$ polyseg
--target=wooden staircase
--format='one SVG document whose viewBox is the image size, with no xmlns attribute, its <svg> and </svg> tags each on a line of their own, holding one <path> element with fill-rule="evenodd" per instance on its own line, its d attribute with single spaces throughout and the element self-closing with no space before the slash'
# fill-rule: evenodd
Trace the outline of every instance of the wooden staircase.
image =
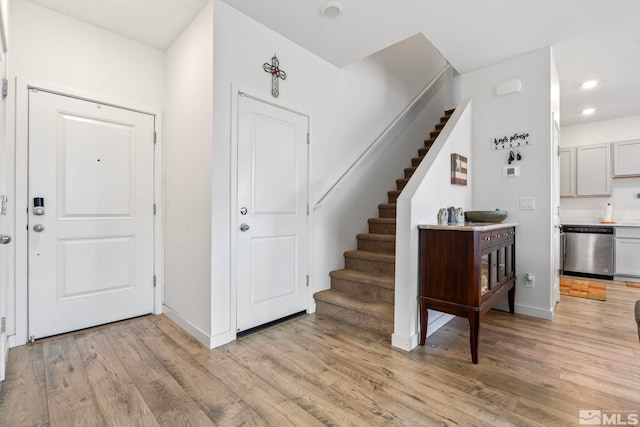
<svg viewBox="0 0 640 427">
<path fill-rule="evenodd" d="M 418 150 L 418 156 L 411 159 L 411 167 L 404 169 L 404 177 L 396 180 L 396 189 L 388 192 L 388 202 L 378 205 L 379 217 L 368 219 L 369 233 L 357 235 L 357 250 L 344 252 L 345 268 L 330 272 L 331 286 L 329 290 L 317 292 L 314 296 L 316 303 L 316 310 L 319 315 L 330 317 L 390 338 L 394 328 L 395 256 L 396 224 L 396 206 L 397 198 L 447 122 L 454 110 L 447 110 L 436 126 L 434 131 L 430 132 L 430 138 L 424 141 L 424 147 Z"/>
</svg>

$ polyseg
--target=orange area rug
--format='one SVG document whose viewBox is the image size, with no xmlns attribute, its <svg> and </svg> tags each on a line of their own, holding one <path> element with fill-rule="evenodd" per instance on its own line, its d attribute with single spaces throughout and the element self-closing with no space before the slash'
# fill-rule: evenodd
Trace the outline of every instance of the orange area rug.
<svg viewBox="0 0 640 427">
<path fill-rule="evenodd" d="M 560 281 L 560 294 L 564 295 L 573 296 L 603 301 L 606 301 L 606 286 L 604 283 L 580 278 L 570 278 L 562 277 Z"/>
</svg>

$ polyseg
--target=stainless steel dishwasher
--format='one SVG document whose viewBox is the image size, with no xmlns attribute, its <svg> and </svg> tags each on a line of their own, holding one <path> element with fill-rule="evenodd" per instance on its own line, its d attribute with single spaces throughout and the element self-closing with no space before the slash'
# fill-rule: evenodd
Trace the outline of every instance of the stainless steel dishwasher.
<svg viewBox="0 0 640 427">
<path fill-rule="evenodd" d="M 564 274 L 577 276 L 594 277 L 609 279 L 613 279 L 614 263 L 614 252 L 613 227 L 595 225 L 591 226 L 583 225 L 578 226 L 566 225 L 563 228 L 565 239 L 564 270 Z"/>
</svg>

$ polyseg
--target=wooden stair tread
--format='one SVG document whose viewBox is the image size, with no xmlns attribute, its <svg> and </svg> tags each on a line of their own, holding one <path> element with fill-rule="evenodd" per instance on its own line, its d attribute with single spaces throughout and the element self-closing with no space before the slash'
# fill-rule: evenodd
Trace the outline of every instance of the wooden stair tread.
<svg viewBox="0 0 640 427">
<path fill-rule="evenodd" d="M 382 203 L 378 205 L 378 208 L 396 208 L 397 204 L 395 203 Z"/>
<path fill-rule="evenodd" d="M 335 270 L 329 273 L 330 277 L 344 280 L 355 281 L 369 285 L 376 286 L 388 289 L 395 289 L 395 281 L 394 276 L 382 276 L 357 270 L 347 269 L 342 269 L 340 270 Z"/>
<path fill-rule="evenodd" d="M 314 295 L 317 301 L 342 307 L 350 310 L 393 322 L 394 318 L 394 308 L 393 304 L 366 302 L 358 300 L 343 292 L 331 289 L 318 292 Z"/>
<path fill-rule="evenodd" d="M 396 222 L 396 218 L 370 218 L 369 217 L 368 222 L 371 223 L 390 224 L 395 224 Z"/>
<path fill-rule="evenodd" d="M 392 241 L 396 241 L 395 235 L 386 234 L 370 233 L 362 233 L 356 235 L 356 239 L 367 240 Z"/>
<path fill-rule="evenodd" d="M 344 252 L 344 256 L 356 259 L 375 261 L 390 263 L 395 263 L 395 254 L 388 254 L 377 252 L 368 251 L 360 250 L 352 250 Z"/>
</svg>

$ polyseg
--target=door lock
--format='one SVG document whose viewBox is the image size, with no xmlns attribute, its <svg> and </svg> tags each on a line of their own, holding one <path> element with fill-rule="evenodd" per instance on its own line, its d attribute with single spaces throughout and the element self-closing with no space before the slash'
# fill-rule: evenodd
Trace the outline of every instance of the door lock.
<svg viewBox="0 0 640 427">
<path fill-rule="evenodd" d="M 240 230 L 243 232 L 245 232 L 250 229 L 249 225 L 245 223 L 242 223 L 240 226 Z"/>
<path fill-rule="evenodd" d="M 45 229 L 44 225 L 40 224 L 34 224 L 33 229 L 33 231 L 37 232 L 41 232 Z"/>
<path fill-rule="evenodd" d="M 245 215 L 249 212 L 248 211 L 246 207 L 242 207 L 240 210 L 241 215 Z"/>
<path fill-rule="evenodd" d="M 4 234 L 0 234 L 0 244 L 6 244 L 10 243 L 12 239 L 11 236 Z"/>
<path fill-rule="evenodd" d="M 46 214 L 45 213 L 44 202 L 44 198 L 40 197 L 35 197 L 33 200 L 33 214 L 38 216 Z"/>
</svg>

